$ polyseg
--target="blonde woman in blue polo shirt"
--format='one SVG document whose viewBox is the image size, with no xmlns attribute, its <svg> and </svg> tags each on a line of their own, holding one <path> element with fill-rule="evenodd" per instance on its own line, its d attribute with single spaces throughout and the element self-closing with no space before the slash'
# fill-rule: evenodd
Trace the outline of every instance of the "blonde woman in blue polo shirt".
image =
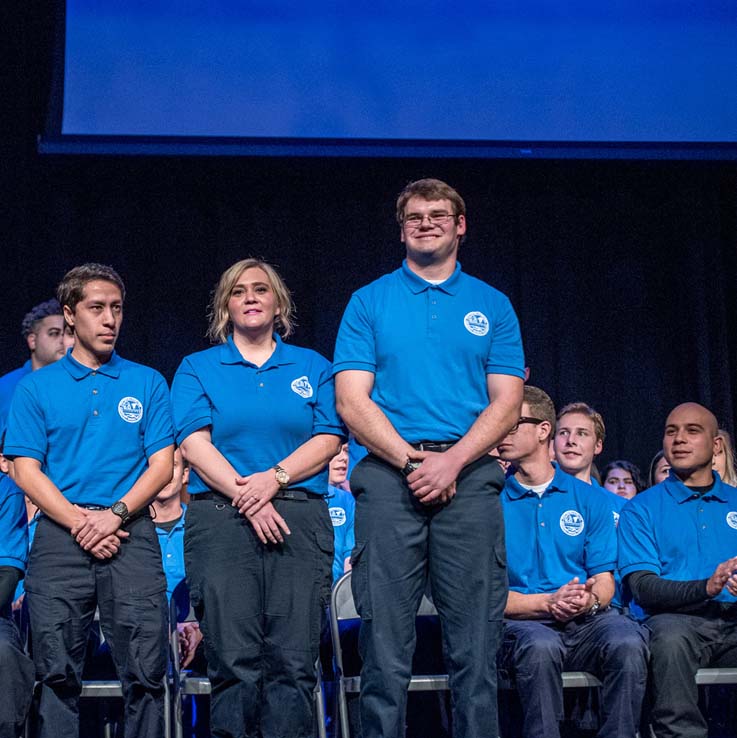
<svg viewBox="0 0 737 738">
<path fill-rule="evenodd" d="M 172 385 L 172 401 L 178 443 L 191 467 L 189 490 L 191 497 L 185 527 L 185 564 L 192 601 L 204 636 L 209 678 L 212 684 L 211 729 L 214 736 L 306 737 L 313 734 L 312 696 L 322 613 L 330 588 L 333 547 L 332 525 L 324 497 L 327 491 L 327 462 L 338 452 L 344 432 L 336 413 L 330 363 L 318 353 L 282 342 L 292 331 L 293 306 L 288 290 L 274 268 L 258 259 L 245 259 L 225 270 L 214 292 L 208 336 L 219 345 L 184 358 Z"/>
</svg>

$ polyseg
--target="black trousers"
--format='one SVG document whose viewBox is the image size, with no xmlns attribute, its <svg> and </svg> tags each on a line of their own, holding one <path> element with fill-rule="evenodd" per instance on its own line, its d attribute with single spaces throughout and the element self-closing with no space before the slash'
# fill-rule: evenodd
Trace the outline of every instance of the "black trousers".
<svg viewBox="0 0 737 738">
<path fill-rule="evenodd" d="M 16 738 L 20 734 L 31 702 L 34 680 L 33 665 L 29 657 L 24 653 L 18 630 L 11 618 L 0 615 L 0 738 Z"/>
<path fill-rule="evenodd" d="M 458 479 L 456 496 L 446 505 L 424 506 L 412 495 L 401 472 L 371 454 L 357 465 L 350 480 L 356 500 L 356 547 L 353 554 L 352 589 L 361 621 L 359 648 L 362 659 L 360 709 L 363 738 L 400 738 L 404 737 L 408 687 L 416 641 L 415 623 L 417 610 L 428 581 L 441 620 L 444 658 L 449 677 L 454 738 L 486 738 L 497 735 L 496 659 L 507 592 L 503 519 L 499 492 L 505 481 L 499 465 L 490 457 L 483 457 L 465 468 Z"/>
<path fill-rule="evenodd" d="M 110 645 L 112 656 L 123 691 L 125 711 L 125 737 L 162 736 L 164 729 L 164 682 L 167 660 L 167 615 L 166 586 L 157 536 L 150 518 L 142 515 L 125 526 L 130 533 L 113 559 L 99 560 L 84 551 L 66 530 L 47 517 L 39 519 L 30 555 L 26 585 L 36 677 L 41 684 L 38 725 L 40 738 L 77 738 L 79 731 L 79 699 L 86 646 L 96 607 L 100 610 L 100 625 Z"/>
<path fill-rule="evenodd" d="M 651 700 L 651 722 L 656 738 L 706 738 L 708 733 L 707 722 L 698 707 L 698 688 L 693 677 L 699 668 L 716 667 L 737 667 L 737 621 L 733 615 L 728 618 L 680 614 L 659 614 L 650 617 L 645 623 L 651 634 L 650 644 L 651 660 L 650 680 Z"/>
<path fill-rule="evenodd" d="M 211 735 L 232 738 L 309 738 L 315 731 L 313 692 L 316 685 L 315 665 L 318 653 L 323 612 L 329 597 L 333 551 L 333 531 L 327 505 L 322 497 L 304 495 L 304 499 L 273 500 L 277 511 L 283 516 L 292 532 L 281 545 L 263 545 L 248 522 L 225 498 L 191 500 L 185 523 L 185 565 L 192 604 L 202 630 L 211 685 Z"/>
</svg>

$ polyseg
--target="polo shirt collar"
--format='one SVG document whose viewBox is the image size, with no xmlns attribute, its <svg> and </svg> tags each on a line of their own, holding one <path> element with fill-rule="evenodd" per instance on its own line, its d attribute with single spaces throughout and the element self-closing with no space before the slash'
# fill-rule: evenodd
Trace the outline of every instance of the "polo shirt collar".
<svg viewBox="0 0 737 738">
<path fill-rule="evenodd" d="M 295 363 L 292 347 L 284 343 L 281 338 L 276 332 L 271 335 L 276 343 L 274 351 L 265 364 L 260 367 L 260 369 L 266 369 L 275 366 L 281 366 Z M 244 358 L 235 344 L 231 333 L 225 343 L 221 345 L 221 355 L 220 360 L 222 364 L 242 364 L 246 366 L 256 366 Z"/>
<path fill-rule="evenodd" d="M 461 273 L 461 266 L 460 262 L 456 262 L 455 268 L 453 274 L 441 284 L 435 285 L 425 280 L 410 269 L 405 258 L 399 271 L 404 282 L 414 294 L 418 294 L 432 287 L 434 287 L 451 295 L 455 295 L 458 291 Z"/>
<path fill-rule="evenodd" d="M 80 380 L 88 376 L 93 372 L 116 379 L 120 377 L 122 360 L 116 352 L 113 352 L 108 362 L 97 368 L 93 369 L 82 364 L 72 357 L 72 349 L 70 348 L 62 359 L 59 360 L 63 366 L 74 379 Z"/>
<path fill-rule="evenodd" d="M 665 487 L 666 491 L 680 504 L 694 497 L 694 490 L 688 487 L 671 471 L 668 476 L 662 483 Z M 705 493 L 702 499 L 714 498 L 721 502 L 727 502 L 727 498 L 724 493 L 722 481 L 717 473 L 712 472 L 714 482 L 714 486 L 709 492 Z"/>
<path fill-rule="evenodd" d="M 554 464 L 550 464 L 555 470 L 554 476 L 545 490 L 545 493 L 552 492 L 561 492 L 565 493 L 569 491 L 569 486 L 566 479 L 567 475 L 558 467 Z M 531 490 L 527 489 L 521 485 L 513 475 L 507 477 L 507 492 L 510 498 L 519 499 L 531 495 L 538 496 Z"/>
</svg>

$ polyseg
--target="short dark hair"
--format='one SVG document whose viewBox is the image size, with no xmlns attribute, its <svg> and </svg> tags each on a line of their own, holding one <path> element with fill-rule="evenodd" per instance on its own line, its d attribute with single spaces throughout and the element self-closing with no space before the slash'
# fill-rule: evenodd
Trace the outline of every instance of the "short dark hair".
<svg viewBox="0 0 737 738">
<path fill-rule="evenodd" d="M 24 317 L 22 323 L 22 334 L 23 338 L 27 338 L 29 334 L 34 333 L 38 327 L 38 323 L 45 318 L 54 315 L 62 315 L 63 313 L 60 303 L 57 299 L 53 298 L 33 307 Z"/>
<path fill-rule="evenodd" d="M 466 214 L 466 208 L 464 200 L 456 190 L 446 183 L 440 180 L 431 178 L 426 178 L 411 182 L 400 192 L 396 204 L 396 218 L 401 227 L 404 222 L 404 213 L 406 205 L 410 198 L 416 196 L 426 200 L 437 200 L 448 199 L 452 204 L 455 217 Z"/>
<path fill-rule="evenodd" d="M 548 421 L 551 427 L 550 436 L 554 435 L 556 424 L 556 416 L 554 404 L 552 400 L 546 392 L 539 388 L 531 385 L 525 385 L 523 389 L 523 403 L 526 403 L 529 407 L 533 417 Z"/>
<path fill-rule="evenodd" d="M 602 416 L 592 407 L 586 403 L 582 402 L 574 402 L 566 405 L 557 413 L 557 421 L 563 416 L 570 413 L 576 413 L 584 415 L 591 419 L 594 426 L 595 434 L 596 439 L 603 443 L 605 439 L 606 431 L 604 422 Z"/>
<path fill-rule="evenodd" d="M 125 300 L 125 287 L 120 275 L 110 266 L 97 263 L 86 263 L 68 271 L 57 287 L 57 296 L 61 307 L 68 306 L 73 313 L 77 304 L 82 300 L 85 286 L 91 281 L 100 280 L 111 282 L 120 289 L 122 299 Z"/>
</svg>

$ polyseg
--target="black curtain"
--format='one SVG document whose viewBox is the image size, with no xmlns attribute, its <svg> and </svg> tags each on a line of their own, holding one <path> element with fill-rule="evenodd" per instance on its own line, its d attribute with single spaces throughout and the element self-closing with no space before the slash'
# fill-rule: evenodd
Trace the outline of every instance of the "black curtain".
<svg viewBox="0 0 737 738">
<path fill-rule="evenodd" d="M 353 290 L 399 264 L 403 253 L 393 212 L 396 193 L 410 180 L 427 175 L 446 179 L 467 201 L 469 232 L 460 254 L 464 269 L 509 294 L 520 318 L 532 383 L 547 389 L 557 404 L 584 399 L 602 412 L 609 432 L 601 462 L 624 456 L 644 466 L 659 448 L 664 417 L 674 404 L 691 399 L 707 404 L 732 431 L 737 403 L 737 165 L 723 162 L 451 160 L 447 159 L 47 157 L 37 155 L 35 137 L 42 130 L 50 81 L 53 26 L 50 0 L 30 0 L 5 9 L 11 16 L 1 32 L 9 79 L 9 126 L 2 143 L 1 232 L 4 268 L 0 274 L 0 373 L 11 370 L 26 358 L 19 325 L 27 308 L 51 295 L 65 270 L 88 259 L 113 264 L 127 282 L 128 294 L 120 353 L 158 368 L 170 380 L 183 355 L 205 347 L 206 307 L 218 275 L 233 261 L 254 254 L 277 264 L 295 296 L 299 326 L 293 342 L 315 348 L 330 357 L 341 314 Z"/>
</svg>

